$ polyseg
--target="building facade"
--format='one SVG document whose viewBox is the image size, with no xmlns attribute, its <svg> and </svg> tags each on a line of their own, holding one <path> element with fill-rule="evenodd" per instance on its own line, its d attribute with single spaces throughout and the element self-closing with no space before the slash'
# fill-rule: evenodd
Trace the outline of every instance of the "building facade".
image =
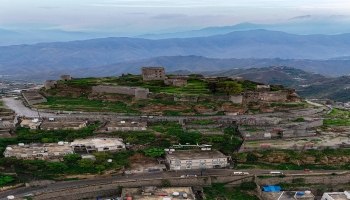
<svg viewBox="0 0 350 200">
<path fill-rule="evenodd" d="M 72 148 L 74 152 L 86 152 L 88 153 L 95 152 L 112 151 L 116 151 L 125 150 L 125 145 L 120 138 L 94 138 L 92 139 L 75 139 L 70 145 Z"/>
<path fill-rule="evenodd" d="M 165 72 L 164 67 L 142 67 L 142 74 L 143 80 L 147 80 L 145 81 L 152 80 L 164 80 L 165 78 Z"/>
<path fill-rule="evenodd" d="M 167 152 L 166 156 L 166 162 L 170 170 L 178 170 L 195 169 L 218 168 L 222 168 L 230 166 L 229 161 L 230 157 L 223 154 L 217 150 L 201 150 L 203 149 L 180 150 L 171 151 Z"/>
</svg>

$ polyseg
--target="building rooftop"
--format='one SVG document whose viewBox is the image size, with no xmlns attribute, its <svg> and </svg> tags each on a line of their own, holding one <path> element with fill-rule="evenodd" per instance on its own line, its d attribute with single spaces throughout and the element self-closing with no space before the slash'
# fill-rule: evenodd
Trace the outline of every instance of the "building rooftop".
<svg viewBox="0 0 350 200">
<path fill-rule="evenodd" d="M 302 200 L 306 199 L 304 200 L 314 199 L 315 196 L 311 193 L 308 194 L 304 192 L 303 191 L 303 195 L 299 195 L 298 192 L 294 191 L 284 191 L 278 199 L 279 200 Z"/>
<path fill-rule="evenodd" d="M 71 142 L 70 146 L 81 145 L 91 146 L 95 146 L 96 148 L 103 147 L 111 147 L 115 146 L 120 145 L 124 146 L 123 140 L 119 138 L 95 138 L 91 139 L 76 139 L 72 142 Z"/>
<path fill-rule="evenodd" d="M 177 150 L 168 152 L 167 155 L 171 160 L 184 160 L 199 159 L 218 158 L 226 158 L 227 156 L 217 150 L 206 150 L 196 149 L 192 149 L 190 150 Z"/>
<path fill-rule="evenodd" d="M 148 187 L 136 188 L 123 188 L 122 191 L 122 198 L 129 197 L 133 197 L 133 200 L 167 200 L 184 199 L 184 195 L 188 197 L 185 199 L 191 200 L 195 200 L 194 195 L 191 187 L 163 187 L 165 188 L 150 186 L 146 186 Z"/>
<path fill-rule="evenodd" d="M 147 126 L 147 122 L 142 122 L 126 121 L 119 121 L 117 122 L 110 122 L 105 126 L 108 127 L 145 127 Z"/>
<path fill-rule="evenodd" d="M 67 128 L 71 128 L 75 127 L 77 128 L 81 128 L 86 126 L 86 121 L 74 121 L 76 122 L 68 121 L 61 121 L 63 122 L 55 121 L 46 121 L 42 123 L 40 127 L 41 129 L 54 128 L 63 129 Z"/>
<path fill-rule="evenodd" d="M 69 145 L 68 142 L 61 142 L 57 143 L 44 143 L 46 144 L 38 143 L 32 143 L 28 144 L 20 143 L 17 145 L 8 145 L 4 153 L 6 157 L 14 156 L 18 155 L 20 157 L 28 157 L 34 156 L 38 154 L 46 154 L 50 156 L 51 155 L 57 155 L 57 153 L 61 155 L 71 154 L 73 153 L 72 149 Z"/>
<path fill-rule="evenodd" d="M 334 199 L 332 200 L 348 200 L 347 196 L 342 192 L 336 192 L 332 193 L 326 193 L 332 198 Z"/>
</svg>

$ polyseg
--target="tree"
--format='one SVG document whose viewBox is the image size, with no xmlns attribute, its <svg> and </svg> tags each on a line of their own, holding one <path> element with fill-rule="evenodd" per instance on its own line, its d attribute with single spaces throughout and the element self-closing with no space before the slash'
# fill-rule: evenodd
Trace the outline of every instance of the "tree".
<svg viewBox="0 0 350 200">
<path fill-rule="evenodd" d="M 68 166 L 66 164 L 59 162 L 49 162 L 45 164 L 48 166 L 48 167 L 50 171 L 58 173 L 61 173 L 68 169 Z"/>
<path fill-rule="evenodd" d="M 78 161 L 78 165 L 82 168 L 89 169 L 94 168 L 94 161 L 90 159 L 86 158 L 82 159 Z"/>
<path fill-rule="evenodd" d="M 65 162 L 70 164 L 77 163 L 77 160 L 78 162 L 81 158 L 82 157 L 78 154 L 69 154 L 71 155 L 64 156 L 64 158 Z"/>
<path fill-rule="evenodd" d="M 222 82 L 218 83 L 219 90 L 222 91 L 226 92 L 228 94 L 226 95 L 233 94 L 239 94 L 242 90 L 242 85 L 234 82 Z"/>
<path fill-rule="evenodd" d="M 215 94 L 218 90 L 218 86 L 217 83 L 213 82 L 209 82 L 207 85 L 207 89 L 209 89 L 209 91 Z"/>
<path fill-rule="evenodd" d="M 164 154 L 165 154 L 165 151 L 163 149 L 153 148 L 149 148 L 151 149 L 144 150 L 145 155 L 152 157 L 159 157 Z"/>
</svg>

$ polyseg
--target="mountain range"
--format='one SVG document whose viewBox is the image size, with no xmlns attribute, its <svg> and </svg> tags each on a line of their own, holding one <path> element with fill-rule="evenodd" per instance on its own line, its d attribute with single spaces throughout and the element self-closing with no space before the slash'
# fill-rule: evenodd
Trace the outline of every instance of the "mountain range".
<svg viewBox="0 0 350 200">
<path fill-rule="evenodd" d="M 0 73 L 8 75 L 22 75 L 57 71 L 69 73 L 73 70 L 84 71 L 94 70 L 101 73 L 102 69 L 107 72 L 115 71 L 117 74 L 126 73 L 125 69 L 132 73 L 132 63 L 139 67 L 146 65 L 150 66 L 159 65 L 167 66 L 174 65 L 179 69 L 193 69 L 193 63 L 201 64 L 201 71 L 216 69 L 221 70 L 238 67 L 260 66 L 283 65 L 289 65 L 291 59 L 296 65 L 300 63 L 297 59 L 303 59 L 304 65 L 309 62 L 311 71 L 333 75 L 349 73 L 343 65 L 349 61 L 345 58 L 350 57 L 350 34 L 330 35 L 298 35 L 275 31 L 259 30 L 252 31 L 239 31 L 226 34 L 207 37 L 190 38 L 180 39 L 181 38 L 154 40 L 135 38 L 107 38 L 66 42 L 44 43 L 30 45 L 0 46 Z M 180 57 L 167 61 L 164 56 L 190 56 L 185 58 Z M 271 59 L 275 61 L 263 64 L 263 60 L 255 60 L 249 58 Z M 334 60 L 330 61 L 324 60 L 340 56 L 342 61 Z M 195 55 L 217 59 L 209 61 Z M 333 66 L 339 67 L 343 70 L 334 70 Z M 323 61 L 307 61 L 321 58 Z M 323 69 L 319 69 L 319 63 L 322 63 Z M 182 65 L 190 68 L 178 68 Z M 229 60 L 233 58 L 241 60 Z M 244 64 L 235 64 L 240 62 Z"/>
</svg>

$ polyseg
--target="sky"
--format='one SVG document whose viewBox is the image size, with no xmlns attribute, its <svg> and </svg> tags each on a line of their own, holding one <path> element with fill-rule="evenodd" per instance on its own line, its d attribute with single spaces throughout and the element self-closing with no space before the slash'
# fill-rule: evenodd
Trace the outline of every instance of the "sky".
<svg viewBox="0 0 350 200">
<path fill-rule="evenodd" d="M 12 30 L 23 30 L 27 29 L 76 31 L 95 32 L 146 33 L 156 33 L 169 32 L 198 29 L 213 26 L 229 26 L 244 22 L 259 23 L 278 23 L 287 22 L 291 20 L 302 20 L 309 19 L 311 15 L 319 20 L 349 20 L 350 0 L 0 0 L 0 28 Z"/>
</svg>

